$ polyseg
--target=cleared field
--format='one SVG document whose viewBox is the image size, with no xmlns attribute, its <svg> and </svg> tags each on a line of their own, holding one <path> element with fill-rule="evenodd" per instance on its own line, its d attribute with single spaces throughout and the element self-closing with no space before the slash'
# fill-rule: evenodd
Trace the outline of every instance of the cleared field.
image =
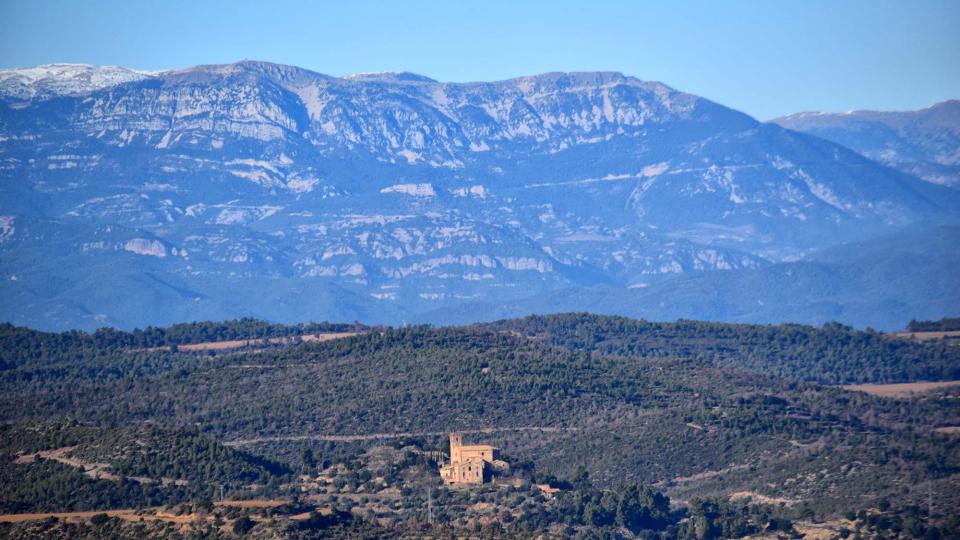
<svg viewBox="0 0 960 540">
<path fill-rule="evenodd" d="M 342 332 L 340 333 L 329 333 L 307 334 L 291 337 L 280 337 L 264 339 L 237 340 L 195 343 L 178 345 L 178 350 L 191 352 L 206 351 L 217 351 L 256 346 L 265 344 L 288 344 L 296 342 L 298 339 L 303 342 L 322 342 L 351 337 L 361 334 L 357 332 Z M 150 351 L 171 350 L 170 346 L 149 348 Z"/>
<path fill-rule="evenodd" d="M 926 341 L 942 339 L 960 339 L 960 331 L 943 331 L 941 332 L 901 332 L 890 334 L 893 337 L 903 339 L 911 339 L 917 341 Z"/>
<path fill-rule="evenodd" d="M 889 384 L 870 384 L 848 385 L 842 387 L 848 390 L 858 391 L 873 395 L 887 397 L 904 397 L 940 388 L 956 386 L 960 385 L 960 381 L 941 381 L 939 382 L 921 382 Z"/>
</svg>

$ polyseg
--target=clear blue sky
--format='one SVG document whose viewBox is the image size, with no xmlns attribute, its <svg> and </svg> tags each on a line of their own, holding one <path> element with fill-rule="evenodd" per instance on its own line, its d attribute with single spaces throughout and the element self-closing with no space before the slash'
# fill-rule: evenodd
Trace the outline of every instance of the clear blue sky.
<svg viewBox="0 0 960 540">
<path fill-rule="evenodd" d="M 960 98 L 960 0 L 859 1 L 848 0 L 746 1 L 552 1 L 535 2 L 465 1 L 425 2 L 416 0 L 371 2 L 352 0 L 333 2 L 133 0 L 106 1 L 0 0 L 0 67 L 18 67 L 57 62 L 85 63 L 155 69 L 254 59 L 291 64 L 333 75 L 370 71 L 412 71 L 445 81 L 492 80 L 550 71 L 615 70 L 644 79 L 657 80 L 764 118 L 801 110 L 896 109 L 919 108 L 949 98 Z"/>
</svg>

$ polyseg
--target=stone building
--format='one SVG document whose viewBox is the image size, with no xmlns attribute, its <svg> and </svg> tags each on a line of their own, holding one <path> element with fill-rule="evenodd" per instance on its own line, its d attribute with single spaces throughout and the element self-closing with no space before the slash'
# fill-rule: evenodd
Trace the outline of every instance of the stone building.
<svg viewBox="0 0 960 540">
<path fill-rule="evenodd" d="M 494 470 L 500 472 L 509 470 L 509 464 L 499 459 L 498 448 L 488 445 L 463 445 L 461 433 L 450 433 L 450 462 L 440 467 L 440 476 L 447 485 L 464 484 L 481 484 L 489 481 Z"/>
</svg>

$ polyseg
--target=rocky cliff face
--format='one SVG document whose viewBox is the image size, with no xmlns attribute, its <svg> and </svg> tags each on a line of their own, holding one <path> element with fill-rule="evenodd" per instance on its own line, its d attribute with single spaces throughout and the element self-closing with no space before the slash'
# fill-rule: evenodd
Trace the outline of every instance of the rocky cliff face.
<svg viewBox="0 0 960 540">
<path fill-rule="evenodd" d="M 506 302 L 568 288 L 642 289 L 679 274 L 755 268 L 795 259 L 820 246 L 892 232 L 921 220 L 950 220 L 959 208 L 956 193 L 882 166 L 836 144 L 764 123 L 701 98 L 616 73 L 549 74 L 490 83 L 444 84 L 413 74 L 368 74 L 337 79 L 290 66 L 247 62 L 158 73 L 89 67 L 29 76 L 17 71 L 0 73 L 0 246 L 6 319 L 47 327 L 150 324 L 189 319 L 255 315 L 279 320 L 350 319 L 395 323 L 468 302 Z"/>
</svg>

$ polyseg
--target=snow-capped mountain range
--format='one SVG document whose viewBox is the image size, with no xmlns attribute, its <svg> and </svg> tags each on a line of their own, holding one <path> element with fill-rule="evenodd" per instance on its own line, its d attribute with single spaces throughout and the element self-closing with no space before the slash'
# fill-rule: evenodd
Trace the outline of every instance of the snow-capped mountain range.
<svg viewBox="0 0 960 540">
<path fill-rule="evenodd" d="M 719 272 L 743 273 L 798 260 L 825 246 L 895 233 L 918 224 L 952 222 L 960 210 L 960 193 L 877 163 L 843 146 L 771 124 L 667 86 L 614 73 L 554 73 L 487 83 L 442 83 L 411 73 L 378 73 L 336 78 L 293 67 L 259 61 L 157 72 L 69 65 L 0 71 L 0 264 L 3 319 L 48 328 L 146 325 L 193 319 L 253 315 L 277 320 L 346 319 L 393 323 L 426 320 L 467 306 L 550 298 L 560 291 L 650 291 L 679 276 Z"/>
</svg>

